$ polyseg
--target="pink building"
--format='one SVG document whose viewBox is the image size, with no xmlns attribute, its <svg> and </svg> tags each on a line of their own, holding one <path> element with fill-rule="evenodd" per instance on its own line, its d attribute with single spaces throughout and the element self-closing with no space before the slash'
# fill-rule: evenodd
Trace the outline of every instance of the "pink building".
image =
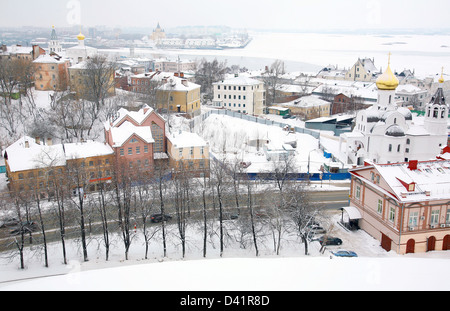
<svg viewBox="0 0 450 311">
<path fill-rule="evenodd" d="M 167 159 L 167 151 L 165 135 L 165 122 L 163 118 L 147 105 L 144 105 L 139 111 L 132 111 L 122 108 L 118 110 L 117 114 L 108 121 L 104 123 L 105 137 L 106 142 L 112 147 L 115 153 L 116 163 L 130 172 L 144 172 L 153 171 L 154 163 L 155 159 Z"/>
<path fill-rule="evenodd" d="M 370 164 L 350 170 L 351 176 L 350 206 L 344 208 L 351 223 L 356 223 L 362 229 L 378 240 L 383 248 L 388 251 L 393 250 L 400 254 L 450 249 L 450 160 L 443 159 L 445 155 L 441 155 L 437 160 L 425 161 L 410 161 L 405 163 L 385 164 Z"/>
</svg>

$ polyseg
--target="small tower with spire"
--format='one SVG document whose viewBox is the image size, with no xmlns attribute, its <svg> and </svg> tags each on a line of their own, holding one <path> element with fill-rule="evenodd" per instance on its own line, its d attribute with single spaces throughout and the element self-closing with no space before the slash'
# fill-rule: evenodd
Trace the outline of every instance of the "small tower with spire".
<svg viewBox="0 0 450 311">
<path fill-rule="evenodd" d="M 50 54 L 54 53 L 59 54 L 62 52 L 62 47 L 59 41 L 56 33 L 55 26 L 52 26 L 51 39 L 50 37 L 49 50 Z"/>
<path fill-rule="evenodd" d="M 430 133 L 435 134 L 447 135 L 448 110 L 448 106 L 445 99 L 443 90 L 443 86 L 445 81 L 443 75 L 444 68 L 442 68 L 441 78 L 437 81 L 439 82 L 438 89 L 425 108 L 425 113 L 424 126 Z"/>
</svg>

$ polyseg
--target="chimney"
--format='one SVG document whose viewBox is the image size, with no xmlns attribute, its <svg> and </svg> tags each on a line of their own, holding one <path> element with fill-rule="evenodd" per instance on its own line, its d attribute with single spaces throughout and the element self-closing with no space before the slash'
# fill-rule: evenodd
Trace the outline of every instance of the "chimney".
<svg viewBox="0 0 450 311">
<path fill-rule="evenodd" d="M 188 87 L 188 81 L 185 79 L 184 79 L 181 81 L 184 86 Z"/>
<path fill-rule="evenodd" d="M 35 137 L 35 140 L 36 144 L 40 144 L 40 137 Z"/>
<path fill-rule="evenodd" d="M 25 148 L 29 148 L 30 146 L 29 147 L 29 142 L 27 139 L 25 142 Z"/>
<path fill-rule="evenodd" d="M 52 145 L 52 138 L 47 138 L 47 145 L 50 146 Z"/>
<path fill-rule="evenodd" d="M 174 75 L 175 77 L 179 77 L 179 73 L 177 72 L 175 72 Z"/>
<path fill-rule="evenodd" d="M 180 77 L 183 78 L 184 78 L 184 72 L 180 72 Z"/>
<path fill-rule="evenodd" d="M 410 160 L 409 163 L 408 167 L 411 171 L 416 170 L 417 170 L 418 160 Z"/>
</svg>

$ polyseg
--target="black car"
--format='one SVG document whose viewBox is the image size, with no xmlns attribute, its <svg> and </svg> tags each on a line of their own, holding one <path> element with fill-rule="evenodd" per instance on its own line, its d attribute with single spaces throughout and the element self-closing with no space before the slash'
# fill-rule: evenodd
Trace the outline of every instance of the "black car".
<svg viewBox="0 0 450 311">
<path fill-rule="evenodd" d="M 14 218 L 5 218 L 7 219 L 0 220 L 0 228 L 16 226 L 17 225 L 20 223 L 18 219 Z"/>
<path fill-rule="evenodd" d="M 340 245 L 342 244 L 342 240 L 340 238 L 334 237 L 328 237 L 327 236 L 325 240 L 325 237 L 323 236 L 318 239 L 320 244 L 322 245 Z M 325 241 L 326 239 L 325 244 L 324 243 L 324 239 Z"/>
<path fill-rule="evenodd" d="M 238 214 L 227 212 L 223 212 L 222 215 L 222 219 L 225 220 L 233 220 L 238 218 L 239 216 Z"/>
<path fill-rule="evenodd" d="M 151 222 L 156 223 L 158 223 L 162 221 L 164 217 L 164 221 L 168 221 L 168 220 L 172 219 L 172 216 L 166 214 L 163 218 L 163 215 L 161 214 L 155 214 L 151 215 Z"/>
<path fill-rule="evenodd" d="M 30 233 L 36 231 L 38 228 L 37 224 L 34 222 L 30 221 L 26 221 L 12 229 L 10 232 L 11 235 L 18 235 L 23 233 L 24 234 Z"/>
</svg>

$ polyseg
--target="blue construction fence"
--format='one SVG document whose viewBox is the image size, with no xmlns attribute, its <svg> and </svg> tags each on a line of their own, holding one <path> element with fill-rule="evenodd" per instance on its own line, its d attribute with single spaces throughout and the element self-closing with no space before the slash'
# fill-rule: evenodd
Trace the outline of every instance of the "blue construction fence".
<svg viewBox="0 0 450 311">
<path fill-rule="evenodd" d="M 338 181 L 342 181 L 351 179 L 350 173 L 309 173 L 311 174 L 305 173 L 288 173 L 285 177 L 285 179 L 291 180 L 304 181 L 308 180 L 313 181 L 331 181 L 329 180 Z M 247 176 L 248 179 L 253 180 L 275 180 L 276 178 L 273 173 L 242 173 L 241 177 Z"/>
</svg>

